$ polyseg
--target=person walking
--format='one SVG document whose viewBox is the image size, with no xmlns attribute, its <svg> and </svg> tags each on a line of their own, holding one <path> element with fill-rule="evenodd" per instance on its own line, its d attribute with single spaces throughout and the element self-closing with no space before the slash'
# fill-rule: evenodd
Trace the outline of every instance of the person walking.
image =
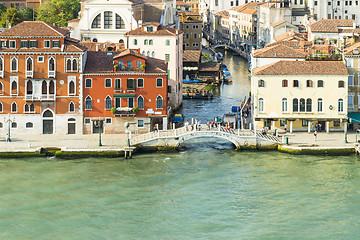
<svg viewBox="0 0 360 240">
<path fill-rule="evenodd" d="M 315 129 L 314 136 L 314 141 L 317 141 L 317 131 Z"/>
<path fill-rule="evenodd" d="M 287 132 L 287 124 L 285 122 L 284 128 L 286 134 Z"/>
</svg>

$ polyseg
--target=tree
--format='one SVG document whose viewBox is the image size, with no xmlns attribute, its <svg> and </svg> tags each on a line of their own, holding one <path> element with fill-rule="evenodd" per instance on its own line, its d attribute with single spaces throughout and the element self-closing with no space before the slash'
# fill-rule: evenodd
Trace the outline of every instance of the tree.
<svg viewBox="0 0 360 240">
<path fill-rule="evenodd" d="M 0 15 L 2 15 L 7 9 L 4 4 L 0 4 Z"/>
<path fill-rule="evenodd" d="M 57 26 L 67 26 L 67 22 L 70 20 L 78 17 L 78 13 L 80 10 L 80 0 L 53 0 L 51 1 L 46 1 L 45 3 L 41 4 L 37 10 L 37 20 L 46 22 L 50 24 L 54 24 Z"/>
<path fill-rule="evenodd" d="M 23 21 L 23 17 L 21 13 L 21 12 L 14 8 L 9 8 L 1 15 L 1 19 L 0 24 L 2 27 L 8 27 L 8 26 L 10 23 L 12 27 L 13 26 Z"/>
<path fill-rule="evenodd" d="M 26 21 L 33 21 L 36 17 L 36 11 L 35 11 L 31 8 L 28 7 L 26 8 L 25 9 L 21 11 L 22 17 L 23 15 L 23 20 Z"/>
</svg>

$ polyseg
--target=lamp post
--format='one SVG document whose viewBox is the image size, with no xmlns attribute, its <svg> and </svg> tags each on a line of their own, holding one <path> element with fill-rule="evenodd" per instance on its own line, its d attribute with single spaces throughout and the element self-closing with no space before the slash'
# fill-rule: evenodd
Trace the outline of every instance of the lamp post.
<svg viewBox="0 0 360 240">
<path fill-rule="evenodd" d="M 130 147 L 131 131 L 129 130 L 130 124 L 131 123 L 127 122 L 124 124 L 124 126 L 126 129 L 125 128 L 125 132 L 127 135 L 127 147 Z"/>
<path fill-rule="evenodd" d="M 96 125 L 94 126 L 99 128 L 99 141 L 98 146 L 102 146 L 101 137 L 102 127 L 103 123 L 102 125 L 103 120 L 102 122 L 101 118 L 100 116 L 98 120 L 95 120 L 94 124 Z"/>
<path fill-rule="evenodd" d="M 5 116 L 4 118 L 4 122 L 8 122 L 8 132 L 6 142 L 11 142 L 10 134 L 11 132 L 11 123 L 15 121 L 15 116 L 12 121 L 11 118 L 10 113 L 8 114 L 8 118 L 7 120 Z"/>
</svg>

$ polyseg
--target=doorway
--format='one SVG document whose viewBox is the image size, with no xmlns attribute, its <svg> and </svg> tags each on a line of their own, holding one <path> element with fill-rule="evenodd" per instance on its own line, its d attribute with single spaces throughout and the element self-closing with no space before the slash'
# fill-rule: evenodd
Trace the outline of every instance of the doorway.
<svg viewBox="0 0 360 240">
<path fill-rule="evenodd" d="M 49 110 L 45 110 L 43 114 L 43 134 L 53 134 L 53 113 Z"/>
<path fill-rule="evenodd" d="M 75 134 L 76 132 L 76 120 L 74 118 L 70 118 L 69 120 L 68 118 L 68 134 Z"/>
</svg>

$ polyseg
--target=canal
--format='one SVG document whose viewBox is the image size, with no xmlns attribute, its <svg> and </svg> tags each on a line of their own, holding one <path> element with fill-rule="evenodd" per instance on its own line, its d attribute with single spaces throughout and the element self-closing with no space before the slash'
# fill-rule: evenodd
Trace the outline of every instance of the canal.
<svg viewBox="0 0 360 240">
<path fill-rule="evenodd" d="M 64 160 L 38 158 L 30 159 L 0 159 L 0 239 L 77 239 L 238 239 L 357 239 L 360 234 L 360 162 L 357 156 L 336 157 L 318 156 L 296 156 L 274 152 L 244 152 L 234 151 L 230 143 L 216 139 L 188 141 L 186 150 L 175 153 L 138 154 L 132 160 L 96 158 L 92 158 L 62 161 Z M 250 83 L 247 77 L 247 62 L 235 56 L 227 56 L 225 61 L 233 75 L 233 84 L 221 86 L 220 97 L 210 101 L 198 100 L 185 100 L 182 110 L 185 117 L 192 116 L 205 121 L 229 111 L 231 106 L 238 103 L 247 95 L 250 89 Z"/>
</svg>

